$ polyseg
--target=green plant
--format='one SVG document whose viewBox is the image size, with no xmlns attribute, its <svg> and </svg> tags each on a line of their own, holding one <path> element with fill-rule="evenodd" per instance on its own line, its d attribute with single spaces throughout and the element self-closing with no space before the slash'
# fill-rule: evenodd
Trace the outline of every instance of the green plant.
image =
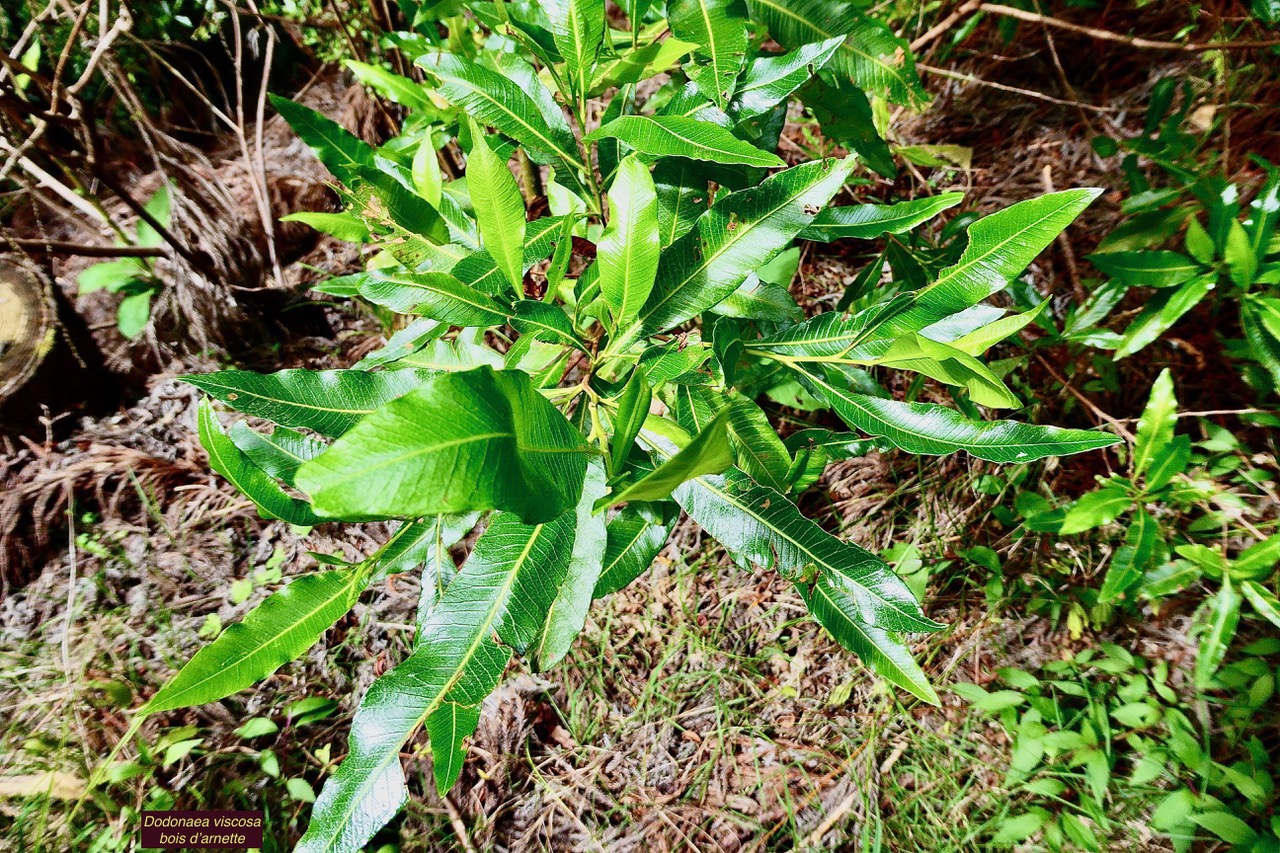
<svg viewBox="0 0 1280 853">
<path fill-rule="evenodd" d="M 116 260 L 101 262 L 88 267 L 78 276 L 77 283 L 81 294 L 102 290 L 122 295 L 116 314 L 118 330 L 128 339 L 136 339 L 146 327 L 150 317 L 152 299 L 162 286 L 162 282 L 155 274 L 152 259 L 139 257 L 127 257 Z M 170 226 L 171 203 L 169 186 L 163 184 L 143 206 L 165 229 Z M 145 221 L 138 221 L 133 245 L 144 248 L 158 248 L 163 241 L 159 233 Z"/>
<path fill-rule="evenodd" d="M 1195 447 L 1189 435 L 1177 433 L 1178 408 L 1171 374 L 1166 369 L 1157 377 L 1138 425 L 1126 476 L 1115 474 L 1101 480 L 1100 486 L 1061 508 L 1034 494 L 1023 494 L 1018 506 L 1030 530 L 1073 536 L 1120 521 L 1127 527 L 1124 543 L 1113 552 L 1100 588 L 1091 599 L 1098 616 L 1118 606 L 1163 599 L 1201 583 L 1218 584 L 1197 612 L 1195 633 L 1201 638 L 1195 676 L 1198 688 L 1209 688 L 1237 630 L 1243 604 L 1280 629 L 1280 602 L 1275 594 L 1276 572 L 1280 559 L 1280 534 L 1264 537 L 1255 526 L 1237 523 L 1249 513 L 1249 503 L 1216 481 L 1231 468 L 1216 465 L 1203 451 L 1220 445 L 1224 438 L 1210 439 Z M 1226 450 L 1236 450 L 1235 439 L 1228 434 Z"/>
<path fill-rule="evenodd" d="M 187 380 L 234 409 L 276 424 L 268 435 L 239 422 L 225 434 L 210 403 L 200 406 L 198 428 L 212 467 L 254 500 L 263 515 L 299 525 L 401 519 L 385 546 L 357 564 L 321 556 L 330 569 L 295 579 L 196 655 L 138 716 L 219 699 L 248 686 L 305 650 L 377 578 L 418 568 L 422 591 L 414 653 L 370 687 L 353 722 L 350 751 L 317 800 L 302 850 L 356 850 L 398 811 L 408 794 L 399 761 L 400 748 L 423 725 L 431 742 L 436 786 L 444 792 L 456 781 L 481 704 L 518 651 L 538 670 L 557 663 L 582 628 L 591 600 L 627 585 L 649 566 L 682 509 L 739 563 L 769 566 L 794 585 L 815 619 L 876 672 L 926 702 L 937 699 L 900 635 L 940 629 L 884 561 L 804 517 L 794 501 L 831 460 L 865 452 L 867 440 L 816 425 L 780 439 L 758 397 L 819 399 L 853 429 L 913 454 L 965 452 L 996 462 L 1019 462 L 1111 446 L 1111 434 L 974 418 L 942 405 L 897 402 L 872 379 L 871 368 L 912 371 L 948 386 L 968 411 L 1024 405 L 979 357 L 1030 318 L 993 318 L 983 301 L 1006 286 L 1097 194 L 1075 189 L 1023 202 L 971 224 L 964 250 L 932 282 L 920 281 L 848 315 L 835 310 L 806 319 L 785 288 L 782 254 L 796 239 L 876 236 L 909 228 L 957 201 L 828 207 L 858 165 L 854 156 L 786 166 L 774 152 L 792 94 L 817 84 L 862 105 L 862 89 L 908 103 L 921 100 L 905 45 L 874 19 L 841 4 L 749 4 L 673 2 L 666 13 L 634 6 L 630 32 L 607 28 L 602 2 L 569 0 L 546 4 L 473 4 L 483 30 L 459 15 L 436 22 L 423 6 L 420 32 L 394 37 L 427 77 L 425 85 L 367 65 L 365 80 L 412 109 L 402 135 L 376 150 L 321 116 L 281 98 L 274 104 L 342 183 L 347 210 L 299 217 L 376 249 L 367 271 L 331 281 L 324 288 L 415 319 L 350 370 L 224 371 Z M 790 53 L 750 55 L 748 30 L 770 33 Z M 460 571 L 447 550 L 479 524 L 484 528 Z M 668 71 L 672 80 L 641 104 L 634 83 Z M 587 102 L 610 93 L 598 123 Z M 466 177 L 445 179 L 462 150 Z M 864 144 L 875 135 L 869 121 L 858 128 Z M 514 154 L 524 187 L 508 169 Z"/>
<path fill-rule="evenodd" d="M 1243 340 L 1226 343 L 1233 356 L 1253 366 L 1245 372 L 1251 383 L 1265 393 L 1280 385 L 1280 244 L 1275 231 L 1280 217 L 1280 171 L 1259 156 L 1251 158 L 1263 175 L 1248 206 L 1243 203 L 1250 189 L 1230 182 L 1215 169 L 1202 150 L 1205 140 L 1182 129 L 1194 102 L 1190 85 L 1183 84 L 1180 108 L 1173 110 L 1178 90 L 1176 80 L 1165 77 L 1153 90 L 1143 135 L 1122 141 L 1100 136 L 1093 145 L 1106 157 L 1125 150 L 1122 166 L 1131 193 L 1121 206 L 1127 218 L 1104 239 L 1089 260 L 1107 277 L 1065 321 L 1065 339 L 1112 351 L 1114 360 L 1125 359 L 1156 341 L 1206 298 L 1215 293 L 1214 315 L 1220 314 L 1224 305 L 1235 305 Z M 1154 288 L 1119 332 L 1100 328 L 1132 288 Z M 1143 159 L 1159 169 L 1166 181 L 1154 185 L 1138 166 Z"/>
<path fill-rule="evenodd" d="M 1047 849 L 1115 850 L 1128 821 L 1135 820 L 1170 840 L 1177 851 L 1191 850 L 1194 841 L 1222 840 L 1241 852 L 1277 850 L 1277 822 L 1269 816 L 1276 799 L 1271 756 L 1255 735 L 1274 690 L 1274 675 L 1265 658 L 1280 649 L 1274 641 L 1265 641 L 1246 648 L 1246 658 L 1226 669 L 1233 689 L 1223 708 L 1221 729 L 1186 711 L 1168 661 L 1149 662 L 1110 642 L 1043 665 L 1034 673 L 1012 668 L 999 669 L 1000 689 L 958 683 L 951 688 L 977 710 L 994 716 L 1011 738 L 1010 762 L 1003 785 L 1017 801 L 1016 814 L 1005 820 L 991 840 L 997 846 L 1012 846 L 1038 837 Z"/>
</svg>

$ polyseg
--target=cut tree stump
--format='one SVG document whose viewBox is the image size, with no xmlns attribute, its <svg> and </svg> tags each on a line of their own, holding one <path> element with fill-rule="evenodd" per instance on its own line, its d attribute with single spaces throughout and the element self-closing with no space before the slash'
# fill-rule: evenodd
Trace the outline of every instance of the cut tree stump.
<svg viewBox="0 0 1280 853">
<path fill-rule="evenodd" d="M 116 403 L 119 383 L 110 375 L 86 326 L 65 297 L 35 265 L 11 255 L 0 259 L 0 432 L 44 439 L 49 429 L 41 417 L 56 418 L 65 414 L 84 414 L 98 412 Z"/>
</svg>

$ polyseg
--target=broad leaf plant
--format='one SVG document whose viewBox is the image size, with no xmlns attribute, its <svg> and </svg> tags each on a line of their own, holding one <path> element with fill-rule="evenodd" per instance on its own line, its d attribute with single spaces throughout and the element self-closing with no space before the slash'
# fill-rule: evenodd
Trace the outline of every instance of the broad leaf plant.
<svg viewBox="0 0 1280 853">
<path fill-rule="evenodd" d="M 384 317 L 408 316 L 386 345 L 345 370 L 223 371 L 188 379 L 216 402 L 275 426 L 269 433 L 238 422 L 225 431 L 209 400 L 198 411 L 199 434 L 214 469 L 255 502 L 263 516 L 297 525 L 395 520 L 399 525 L 384 546 L 357 564 L 324 557 L 325 570 L 295 579 L 202 650 L 142 710 L 143 715 L 215 701 L 249 686 L 308 649 L 372 584 L 394 573 L 418 571 L 422 588 L 413 652 L 369 687 L 352 722 L 349 751 L 319 797 L 300 851 L 357 850 L 397 813 L 409 796 L 399 756 L 407 741 L 424 728 L 440 792 L 455 784 L 482 705 L 517 653 L 537 671 L 556 665 L 582 629 L 591 603 L 637 579 L 655 559 L 682 511 L 742 566 L 766 567 L 794 586 L 815 620 L 880 676 L 926 702 L 938 701 L 903 637 L 940 629 L 881 558 L 806 518 L 795 502 L 830 462 L 882 446 L 924 455 L 968 454 L 998 463 L 1020 463 L 1112 445 L 1112 435 L 985 418 L 978 409 L 1017 409 L 1024 405 L 980 356 L 1033 319 L 1030 314 L 994 318 L 986 299 L 1006 287 L 1089 203 L 1097 191 L 1080 188 L 1028 200 L 974 222 L 959 260 L 922 287 L 888 283 L 856 310 L 805 315 L 787 290 L 798 241 L 867 240 L 907 231 L 961 201 L 958 193 L 898 204 L 833 204 L 865 164 L 881 172 L 893 164 L 872 120 L 872 99 L 914 106 L 926 101 L 904 41 L 854 5 L 821 0 L 671 0 L 666 7 L 629 1 L 623 24 L 598 0 L 500 3 L 423 4 L 393 45 L 414 60 L 419 80 L 351 62 L 360 79 L 407 110 L 402 135 L 376 149 L 296 102 L 276 98 L 274 105 L 337 178 L 346 210 L 294 217 L 370 249 L 366 271 L 328 281 L 324 291 L 365 301 Z M 852 153 L 788 166 L 776 149 L 796 98 Z M 814 425 L 781 438 L 757 401 L 766 396 L 831 408 L 849 432 Z M 894 399 L 871 375 L 874 367 L 911 371 L 949 387 L 962 408 Z M 482 530 L 460 569 L 448 550 L 474 530 Z"/>
</svg>

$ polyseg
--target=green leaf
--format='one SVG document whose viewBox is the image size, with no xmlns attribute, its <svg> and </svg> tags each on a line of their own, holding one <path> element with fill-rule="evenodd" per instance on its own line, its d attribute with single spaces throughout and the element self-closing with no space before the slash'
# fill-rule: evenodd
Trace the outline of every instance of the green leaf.
<svg viewBox="0 0 1280 853">
<path fill-rule="evenodd" d="M 147 276 L 150 272 L 141 258 L 125 258 L 119 260 L 96 263 L 84 269 L 77 277 L 78 291 L 81 295 L 105 289 L 113 293 L 118 292 L 131 282 Z"/>
<path fill-rule="evenodd" d="M 803 311 L 796 302 L 785 285 L 763 279 L 753 272 L 739 288 L 710 310 L 722 316 L 766 321 L 776 323 L 795 323 L 803 318 Z"/>
<path fill-rule="evenodd" d="M 499 269 L 492 255 L 487 251 L 481 250 L 460 260 L 451 272 L 463 282 L 484 293 L 494 295 L 510 292 L 504 273 Z M 523 271 L 527 271 L 536 263 L 546 258 L 552 250 L 563 231 L 564 217 L 545 217 L 526 224 L 526 241 L 523 252 Z"/>
<path fill-rule="evenodd" d="M 370 231 L 363 221 L 353 213 L 299 212 L 280 217 L 281 222 L 300 222 L 322 233 L 328 234 L 340 240 L 359 243 L 367 241 L 370 235 Z"/>
<path fill-rule="evenodd" d="M 1209 812 L 1192 813 L 1187 817 L 1190 821 L 1213 833 L 1213 834 L 1234 845 L 1247 845 L 1257 839 L 1257 834 L 1239 817 L 1227 811 L 1215 811 Z"/>
<path fill-rule="evenodd" d="M 1001 820 L 999 832 L 991 839 L 993 844 L 1003 846 L 1011 846 L 1029 838 L 1041 829 L 1050 816 L 1046 810 L 1039 809 Z"/>
<path fill-rule="evenodd" d="M 728 436 L 728 413 L 724 412 L 716 417 L 685 446 L 638 480 L 603 498 L 597 504 L 596 509 L 631 501 L 654 501 L 666 498 L 681 484 L 697 476 L 721 473 L 733 464 L 733 455 Z"/>
<path fill-rule="evenodd" d="M 760 149 L 734 136 L 727 130 L 715 124 L 690 117 L 663 115 L 655 116 L 623 115 L 600 127 L 585 138 L 590 141 L 605 138 L 616 138 L 641 154 L 651 157 L 675 156 L 723 164 L 734 164 L 767 168 L 784 166 L 785 162 L 775 154 Z"/>
<path fill-rule="evenodd" d="M 1171 373 L 1166 367 L 1155 380 L 1146 405 L 1138 423 L 1132 462 L 1132 469 L 1135 479 L 1147 470 L 1154 459 L 1165 453 L 1173 437 L 1177 419 L 1177 405 Z"/>
<path fill-rule="evenodd" d="M 660 242 L 664 248 L 673 244 L 692 229 L 697 218 L 707 210 L 709 197 L 708 184 L 697 162 L 683 158 L 671 158 L 658 161 L 653 173 L 657 195 Z"/>
<path fill-rule="evenodd" d="M 588 454 L 581 435 L 537 392 L 526 373 L 480 367 L 466 372 L 437 374 L 413 392 L 386 405 L 354 427 L 318 457 L 298 469 L 297 485 L 311 496 L 318 515 L 349 520 L 422 516 L 471 510 L 506 509 L 531 522 L 553 518 L 578 502 Z"/>
<path fill-rule="evenodd" d="M 825 75 L 819 75 L 800 88 L 799 95 L 805 107 L 819 123 L 824 137 L 852 149 L 871 168 L 886 178 L 893 179 L 897 172 L 893 154 L 877 130 L 872 106 L 865 93 L 847 82 L 838 85 L 829 83 Z"/>
<path fill-rule="evenodd" d="M 783 361 L 850 363 L 856 358 L 855 352 L 860 345 L 879 336 L 879 330 L 893 318 L 909 308 L 912 303 L 912 295 L 901 294 L 885 302 L 870 306 L 850 317 L 839 311 L 823 312 L 803 322 L 746 344 L 747 349 L 769 354 Z"/>
<path fill-rule="evenodd" d="M 1076 218 L 1101 191 L 1096 189 L 1076 189 L 1046 195 L 1018 203 L 975 222 L 968 230 L 969 241 L 959 261 L 942 272 L 936 281 L 917 292 L 915 306 L 890 323 L 888 334 L 894 335 L 923 329 L 977 304 L 1004 288 L 1016 276 Z"/>
<path fill-rule="evenodd" d="M 360 283 L 360 296 L 372 303 L 386 307 L 397 313 L 421 315 L 446 324 L 463 327 L 483 327 L 500 325 L 506 322 L 507 312 L 498 302 L 464 283 L 450 273 L 395 271 L 369 275 Z"/>
<path fill-rule="evenodd" d="M 582 630 L 602 568 L 602 563 L 606 548 L 607 534 L 604 516 L 594 513 L 593 505 L 605 495 L 605 475 L 602 467 L 592 463 L 588 468 L 584 489 L 576 511 L 576 528 L 571 557 L 564 580 L 549 610 L 537 640 L 531 645 L 529 653 L 532 667 L 537 671 L 545 671 L 560 661 L 568 651 L 573 641 Z"/>
<path fill-rule="evenodd" d="M 1258 614 L 1272 623 L 1275 627 L 1280 628 L 1280 600 L 1273 592 L 1257 582 L 1249 580 L 1242 583 L 1241 588 L 1243 593 Z"/>
<path fill-rule="evenodd" d="M 1086 494 L 1077 501 L 1067 513 L 1059 532 L 1063 535 L 1071 535 L 1111 523 L 1134 504 L 1132 496 L 1120 486 L 1112 485 Z"/>
<path fill-rule="evenodd" d="M 834 58 L 826 66 L 830 72 L 846 77 L 859 87 L 895 103 L 916 107 L 924 105 L 929 99 L 917 76 L 912 55 L 906 41 L 895 36 L 885 24 L 864 15 L 856 5 L 829 0 L 749 0 L 748 6 L 754 19 L 763 23 L 775 39 L 787 49 L 840 36 L 845 37 Z"/>
<path fill-rule="evenodd" d="M 463 110 L 477 122 L 495 127 L 501 132 L 515 139 L 525 147 L 531 159 L 544 165 L 560 162 L 573 174 L 587 172 L 576 142 L 567 124 L 550 125 L 533 99 L 513 80 L 468 60 L 448 53 L 436 53 L 420 57 L 414 60 L 439 82 L 440 95 Z"/>
<path fill-rule="evenodd" d="M 288 494 L 279 483 L 260 468 L 223 433 L 211 404 L 206 400 L 201 400 L 198 416 L 198 430 L 201 443 L 209 455 L 209 465 L 255 503 L 262 517 L 282 520 L 298 526 L 311 526 L 321 522 L 307 503 Z"/>
<path fill-rule="evenodd" d="M 668 5 L 668 20 L 672 33 L 678 38 L 697 45 L 694 51 L 696 65 L 686 65 L 684 70 L 697 85 L 702 94 L 722 108 L 726 108 L 734 94 L 735 81 L 744 64 L 747 46 L 746 21 L 746 7 L 741 0 L 672 0 Z"/>
<path fill-rule="evenodd" d="M 867 204 L 826 208 L 799 236 L 803 239 L 824 242 L 845 238 L 852 239 L 871 240 L 887 234 L 901 234 L 959 204 L 964 199 L 964 192 L 955 191 L 889 205 Z"/>
<path fill-rule="evenodd" d="M 420 593 L 415 623 L 418 628 L 415 644 L 425 638 L 423 631 L 440 597 L 456 574 L 457 569 L 449 550 L 472 531 L 480 517 L 479 513 L 440 515 L 428 520 L 407 523 L 399 530 L 392 546 L 384 549 L 378 562 L 378 577 L 412 570 L 420 565 Z"/>
<path fill-rule="evenodd" d="M 619 397 L 616 415 L 612 419 L 612 428 L 613 434 L 610 440 L 608 473 L 611 478 L 616 477 L 625 464 L 636 439 L 648 415 L 652 400 L 651 387 L 644 372 L 636 369 Z"/>
<path fill-rule="evenodd" d="M 333 121 L 309 108 L 288 99 L 274 95 L 269 95 L 271 104 L 331 172 L 343 183 L 350 184 L 356 180 L 362 168 L 373 166 L 376 153 L 372 147 Z"/>
<path fill-rule="evenodd" d="M 545 0 L 540 5 L 550 21 L 550 27 L 557 49 L 564 60 L 568 77 L 574 93 L 584 98 L 589 90 L 592 76 L 605 32 L 605 0 Z"/>
<path fill-rule="evenodd" d="M 1255 250 L 1244 227 L 1239 221 L 1232 219 L 1229 223 L 1227 239 L 1223 254 L 1231 280 L 1239 287 L 1247 289 L 1253 282 L 1257 273 L 1258 259 Z"/>
<path fill-rule="evenodd" d="M 571 347 L 586 352 L 585 347 L 574 331 L 572 322 L 560 306 L 533 300 L 518 300 L 513 307 L 512 325 L 523 334 L 529 335 L 535 339 Z"/>
<path fill-rule="evenodd" d="M 942 626 L 925 616 L 906 585 L 879 557 L 854 544 L 837 539 L 801 513 L 793 503 L 773 489 L 757 484 L 739 469 L 731 469 L 723 476 L 703 475 L 684 483 L 673 493 L 677 501 L 695 522 L 725 547 L 728 553 L 739 565 L 771 568 L 784 578 L 801 584 L 825 577 L 832 590 L 839 589 L 853 607 L 852 614 L 863 623 L 888 630 L 919 632 L 936 631 Z"/>
<path fill-rule="evenodd" d="M 494 153 L 485 140 L 482 132 L 472 124 L 472 147 L 467 165 L 467 183 L 484 247 L 494 259 L 516 292 L 522 292 L 524 251 L 526 228 L 526 218 L 524 204 L 519 187 L 505 160 Z"/>
<path fill-rule="evenodd" d="M 148 200 L 143 209 L 165 228 L 171 226 L 171 211 L 172 191 L 170 185 L 166 180 Z M 163 238 L 147 221 L 139 219 L 136 229 L 137 245 L 145 247 L 160 247 L 163 243 Z"/>
<path fill-rule="evenodd" d="M 438 155 L 430 134 L 423 137 L 414 155 L 410 172 L 413 185 L 416 192 L 441 212 L 442 216 L 450 218 L 443 207 L 443 177 L 440 167 Z"/>
<path fill-rule="evenodd" d="M 241 621 L 226 628 L 214 641 L 197 652 L 175 677 L 151 698 L 139 713 L 144 715 L 216 701 L 246 688 L 267 676 L 311 647 L 323 632 L 352 607 L 364 587 L 366 575 L 362 569 L 345 569 L 302 576 L 294 580 L 262 602 Z"/>
<path fill-rule="evenodd" d="M 1202 690 L 1209 688 L 1235 634 L 1240 616 L 1241 596 L 1232 584 L 1229 576 L 1224 576 L 1222 585 L 1216 594 L 1205 603 L 1197 615 L 1197 621 L 1202 621 L 1204 630 L 1200 638 L 1194 676 L 1195 687 Z"/>
<path fill-rule="evenodd" d="M 1110 603 L 1120 598 L 1135 586 L 1152 563 L 1159 529 L 1157 522 L 1145 509 L 1138 507 L 1134 510 L 1124 545 L 1117 550 L 1109 567 L 1099 594 L 1099 603 Z"/>
<path fill-rule="evenodd" d="M 426 89 L 421 84 L 381 67 L 357 61 L 353 59 L 344 59 L 342 64 L 349 69 L 360 82 L 373 89 L 379 94 L 399 104 L 412 109 L 428 111 L 434 113 L 436 109 Z"/>
<path fill-rule="evenodd" d="M 738 122 L 765 115 L 784 102 L 802 85 L 830 61 L 843 42 L 843 37 L 837 36 L 823 41 L 801 45 L 789 53 L 757 57 L 749 63 L 735 92 L 729 110 Z"/>
<path fill-rule="evenodd" d="M 1120 441 L 1117 437 L 1104 433 L 1026 424 L 1010 421 L 971 421 L 956 411 L 939 405 L 901 402 L 869 396 L 836 386 L 810 370 L 800 370 L 801 375 L 814 385 L 848 425 L 870 435 L 884 437 L 894 446 L 911 453 L 945 456 L 962 449 L 979 458 L 1000 463 L 1024 463 L 1049 456 L 1079 453 L 1113 445 Z"/>
<path fill-rule="evenodd" d="M 660 248 L 657 196 L 653 179 L 647 168 L 634 156 L 627 156 L 620 164 L 609 192 L 610 219 L 597 248 L 597 261 L 601 291 L 613 314 L 615 327 L 633 323 L 652 290 L 659 262 Z"/>
<path fill-rule="evenodd" d="M 972 356 L 960 350 L 911 332 L 898 338 L 884 354 L 870 363 L 918 372 L 949 385 L 967 388 L 974 403 L 991 408 L 1019 408 L 1022 403 L 987 366 Z"/>
<path fill-rule="evenodd" d="M 843 646 L 854 653 L 877 674 L 929 704 L 940 705 L 938 697 L 904 643 L 887 631 L 856 618 L 859 608 L 853 584 L 847 583 L 843 575 L 821 574 L 812 586 L 797 583 L 797 588 L 811 614 Z"/>
<path fill-rule="evenodd" d="M 232 425 L 228 435 L 237 447 L 247 455 L 252 463 L 270 476 L 292 485 L 297 469 L 301 464 L 318 455 L 327 448 L 326 444 L 303 434 L 278 426 L 268 435 L 253 430 L 243 421 L 238 421 Z"/>
<path fill-rule="evenodd" d="M 1179 319 L 1198 304 L 1215 286 L 1215 275 L 1205 275 L 1191 280 L 1175 288 L 1163 289 L 1147 300 L 1142 310 L 1124 331 L 1121 342 L 1113 354 L 1113 360 L 1121 360 L 1144 348 L 1170 329 Z"/>
<path fill-rule="evenodd" d="M 1093 254 L 1086 257 L 1102 272 L 1131 286 L 1169 287 L 1181 284 L 1202 273 L 1203 267 L 1200 263 L 1182 254 L 1171 251 L 1140 251 L 1136 252 L 1118 252 Z"/>
<path fill-rule="evenodd" d="M 454 773 L 461 769 L 460 742 L 478 716 L 474 711 L 498 682 L 514 649 L 524 649 L 535 636 L 564 578 L 571 554 L 576 514 L 568 511 L 547 524 L 527 525 L 509 513 L 496 514 L 457 577 L 452 581 L 422 629 L 413 654 L 369 688 L 352 722 L 349 753 L 318 797 L 307 832 L 295 850 L 299 853 L 327 853 L 360 850 L 406 801 L 408 794 L 399 760 L 400 748 L 418 727 L 427 722 L 436 765 Z M 442 772 L 436 774 L 437 790 L 447 790 L 454 780 Z"/>
<path fill-rule="evenodd" d="M 598 599 L 624 588 L 649 567 L 667 541 L 669 527 L 653 506 L 636 502 L 623 507 L 608 523 L 606 549 L 602 559 L 602 568 L 592 596 Z"/>
<path fill-rule="evenodd" d="M 728 412 L 732 438 L 739 467 L 758 483 L 785 494 L 790 484 L 788 478 L 792 462 L 790 454 L 770 423 L 764 412 L 756 403 L 734 391 L 729 398 Z"/>
<path fill-rule="evenodd" d="M 155 290 L 148 288 L 142 292 L 128 294 L 121 301 L 117 309 L 117 328 L 126 339 L 133 340 L 139 337 L 146 328 L 150 318 L 150 307 Z"/>
<path fill-rule="evenodd" d="M 461 773 L 466 753 L 464 739 L 474 732 L 479 722 L 481 708 L 479 704 L 464 705 L 446 700 L 426 718 L 425 727 L 433 751 L 433 777 L 438 791 L 447 791 Z"/>
<path fill-rule="evenodd" d="M 422 385 L 434 373 L 424 370 L 395 370 L 372 373 L 360 370 L 313 371 L 302 369 L 290 369 L 267 374 L 238 370 L 228 370 L 197 376 L 184 376 L 183 380 L 243 413 L 295 429 L 309 429 L 327 437 L 338 437 L 381 405 L 405 394 Z"/>
<path fill-rule="evenodd" d="M 1251 546 L 1236 557 L 1232 564 L 1232 572 L 1234 576 L 1257 579 L 1269 576 L 1276 565 L 1280 560 L 1280 534 L 1275 534 Z"/>
<path fill-rule="evenodd" d="M 949 342 L 950 346 L 973 356 L 978 356 L 994 345 L 1014 334 L 1034 321 L 1049 307 L 1051 300 L 1044 300 L 1035 309 L 996 320 Z"/>
<path fill-rule="evenodd" d="M 791 242 L 843 184 L 854 164 L 853 157 L 840 161 L 825 160 L 807 163 L 775 174 L 756 187 L 729 194 L 697 219 L 694 229 L 668 248 L 660 257 L 656 285 L 640 316 L 639 330 L 648 334 L 676 326 L 712 307 L 738 289 L 750 271 L 764 265 Z"/>
</svg>

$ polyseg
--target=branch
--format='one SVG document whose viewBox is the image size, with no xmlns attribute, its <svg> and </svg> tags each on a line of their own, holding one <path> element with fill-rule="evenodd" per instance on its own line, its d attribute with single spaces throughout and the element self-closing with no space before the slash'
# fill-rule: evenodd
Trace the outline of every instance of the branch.
<svg viewBox="0 0 1280 853">
<path fill-rule="evenodd" d="M 163 248 L 155 247 L 127 246 L 99 246 L 85 245 L 69 241 L 5 237 L 0 242 L 0 252 L 11 251 L 16 249 L 42 251 L 57 254 L 77 255 L 87 257 L 134 257 L 138 258 L 167 256 Z"/>
<path fill-rule="evenodd" d="M 1273 39 L 1196 43 L 1172 42 L 1125 35 L 1092 27 L 1072 23 L 1037 13 L 999 4 L 983 2 L 977 5 L 978 10 L 1033 23 L 1039 23 L 1088 36 L 1098 40 L 1120 43 L 1136 48 L 1174 51 L 1190 53 L 1224 50 L 1247 50 L 1280 46 L 1280 38 Z"/>
</svg>

